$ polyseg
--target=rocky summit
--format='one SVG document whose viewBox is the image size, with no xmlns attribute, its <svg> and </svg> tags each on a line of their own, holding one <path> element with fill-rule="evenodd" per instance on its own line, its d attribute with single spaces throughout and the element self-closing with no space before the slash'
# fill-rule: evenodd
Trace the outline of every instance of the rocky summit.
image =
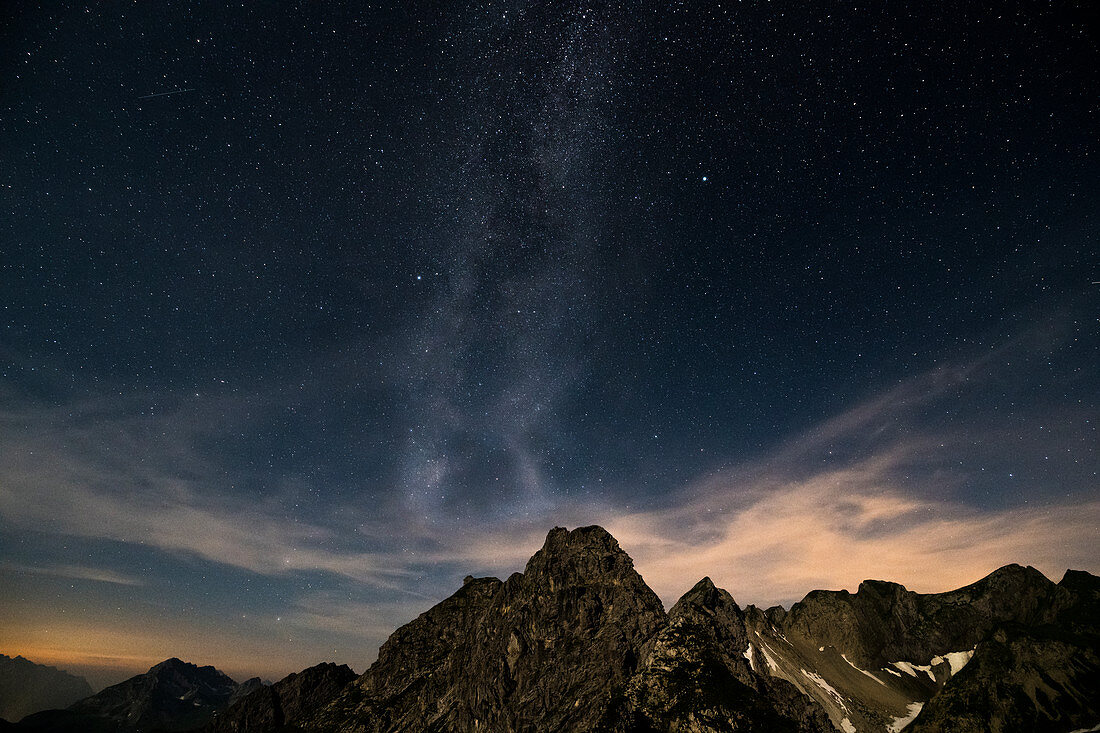
<svg viewBox="0 0 1100 733">
<path fill-rule="evenodd" d="M 357 677 L 348 667 L 322 663 L 267 687 L 254 679 L 240 686 L 211 667 L 199 668 L 174 659 L 65 709 L 30 716 L 7 730 L 125 733 L 150 730 L 201 730 L 205 733 L 310 733 L 483 732 L 701 733 L 734 731 L 880 733 L 1074 732 L 1100 730 L 1100 579 L 1084 571 L 1070 571 L 1056 584 L 1034 569 L 1011 564 L 968 586 L 946 593 L 918 594 L 890 581 L 867 580 L 855 591 L 813 591 L 790 609 L 740 607 L 729 593 L 704 577 L 667 612 L 614 538 L 599 526 L 569 530 L 554 528 L 522 572 L 505 579 L 469 577 L 454 594 L 390 635 L 369 670 Z"/>
<path fill-rule="evenodd" d="M 502 582 L 496 579 L 468 579 L 461 590 L 398 631 L 382 646 L 376 663 L 327 708 L 306 725 L 309 729 L 353 731 L 431 730 L 449 731 L 592 730 L 603 717 L 614 689 L 622 689 L 638 668 L 646 643 L 668 622 L 661 602 L 634 569 L 633 562 L 606 531 L 596 526 L 569 531 L 559 528 L 550 532 L 542 549 L 533 556 L 523 571 Z"/>
</svg>

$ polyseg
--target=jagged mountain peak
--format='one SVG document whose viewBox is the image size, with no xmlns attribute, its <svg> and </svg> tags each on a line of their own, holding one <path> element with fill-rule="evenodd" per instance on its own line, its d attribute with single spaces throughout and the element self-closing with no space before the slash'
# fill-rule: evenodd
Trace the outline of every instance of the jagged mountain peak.
<svg viewBox="0 0 1100 733">
<path fill-rule="evenodd" d="M 303 721 L 328 704 L 356 679 L 356 674 L 346 665 L 324 662 L 299 672 L 291 674 L 270 686 L 259 686 L 232 702 L 228 709 L 213 719 L 204 729 L 204 733 L 284 733 L 301 730 L 299 726 Z"/>
<path fill-rule="evenodd" d="M 1063 578 L 1059 581 L 1058 585 L 1069 588 L 1076 589 L 1100 590 L 1100 578 L 1086 571 L 1074 570 L 1070 569 L 1065 571 Z"/>
<path fill-rule="evenodd" d="M 200 726 L 218 710 L 228 704 L 238 686 L 232 678 L 211 666 L 198 666 L 173 657 L 152 667 L 147 672 L 107 688 L 70 706 L 67 712 L 84 716 L 89 720 L 107 721 L 119 731 L 168 730 L 184 730 Z"/>
<path fill-rule="evenodd" d="M 669 613 L 670 617 L 678 616 L 686 612 L 689 608 L 702 610 L 712 613 L 720 609 L 727 612 L 732 612 L 739 615 L 743 612 L 737 605 L 731 594 L 715 585 L 709 577 L 704 577 L 699 581 L 676 602 Z"/>
<path fill-rule="evenodd" d="M 232 680 L 214 667 L 209 665 L 200 666 L 180 659 L 175 656 L 155 665 L 148 670 L 147 674 L 156 674 L 164 672 L 168 672 L 190 674 L 197 674 L 207 676 L 217 676 Z"/>
</svg>

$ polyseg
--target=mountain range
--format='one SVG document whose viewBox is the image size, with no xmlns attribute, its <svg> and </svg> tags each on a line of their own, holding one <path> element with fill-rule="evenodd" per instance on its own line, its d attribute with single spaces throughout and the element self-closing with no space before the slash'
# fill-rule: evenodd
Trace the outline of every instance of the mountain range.
<svg viewBox="0 0 1100 733">
<path fill-rule="evenodd" d="M 138 676 L 61 709 L 34 714 L 9 727 L 13 731 L 203 731 L 211 733 L 458 731 L 589 731 L 605 733 L 757 731 L 856 732 L 1100 731 L 1100 577 L 1071 570 L 1056 584 L 1034 568 L 1009 565 L 968 586 L 944 593 L 918 594 L 890 581 L 867 580 L 855 591 L 813 591 L 789 609 L 740 607 L 729 594 L 704 577 L 667 612 L 614 538 L 599 526 L 569 530 L 555 528 L 522 572 L 505 579 L 468 577 L 457 592 L 393 633 L 364 675 L 334 664 L 320 664 L 267 686 L 254 679 L 240 685 L 216 670 L 171 659 Z"/>
</svg>

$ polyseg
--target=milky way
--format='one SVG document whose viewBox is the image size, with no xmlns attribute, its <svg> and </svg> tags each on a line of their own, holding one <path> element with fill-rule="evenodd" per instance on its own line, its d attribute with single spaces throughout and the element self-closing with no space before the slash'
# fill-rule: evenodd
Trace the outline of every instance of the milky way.
<svg viewBox="0 0 1100 733">
<path fill-rule="evenodd" d="M 0 28 L 0 305 L 0 584 L 0 650 L 114 679 L 173 655 L 239 675 L 280 676 L 326 658 L 363 669 L 386 634 L 458 587 L 466 573 L 513 573 L 553 525 L 605 524 L 668 604 L 706 573 L 744 602 L 789 603 L 813 586 L 850 587 L 872 574 L 933 592 L 1017 561 L 1056 575 L 1069 566 L 1096 571 L 1097 256 L 1097 30 L 1083 4 L 994 4 L 915 10 L 886 4 L 489 3 L 449 8 L 306 3 L 230 8 L 221 3 L 5 8 Z"/>
</svg>

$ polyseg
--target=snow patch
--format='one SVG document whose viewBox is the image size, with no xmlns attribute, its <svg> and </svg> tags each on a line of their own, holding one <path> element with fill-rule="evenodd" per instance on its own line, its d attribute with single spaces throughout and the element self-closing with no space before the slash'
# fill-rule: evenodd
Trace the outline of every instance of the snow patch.
<svg viewBox="0 0 1100 733">
<path fill-rule="evenodd" d="M 754 672 L 756 671 L 753 656 L 753 648 L 751 642 L 747 647 L 745 651 L 743 652 L 743 656 L 747 659 L 750 665 L 750 669 Z"/>
<path fill-rule="evenodd" d="M 955 676 L 970 660 L 974 654 L 974 649 L 966 651 L 954 652 L 950 652 L 944 655 L 933 657 L 930 663 L 931 667 L 945 662 L 949 663 L 950 668 L 949 676 Z"/>
<path fill-rule="evenodd" d="M 843 718 L 841 722 L 841 728 L 844 733 L 857 733 L 857 729 L 855 727 L 848 718 Z"/>
<path fill-rule="evenodd" d="M 805 669 L 801 669 L 801 674 L 812 681 L 824 690 L 839 704 L 841 708 L 847 711 L 847 707 L 841 695 L 819 675 L 815 673 L 809 672 Z"/>
<path fill-rule="evenodd" d="M 868 671 L 862 669 L 853 664 L 844 654 L 841 654 L 842 657 L 852 668 L 869 677 L 879 684 L 885 686 L 887 684 L 881 680 Z"/>
<path fill-rule="evenodd" d="M 897 717 L 887 726 L 886 730 L 890 733 L 899 733 L 914 720 L 923 708 L 923 703 L 919 702 L 912 702 L 907 707 L 908 716 Z"/>
<path fill-rule="evenodd" d="M 885 671 L 897 677 L 902 677 L 901 673 L 889 668 L 883 668 L 884 670 Z"/>
<path fill-rule="evenodd" d="M 761 645 L 760 650 L 763 654 L 767 664 L 769 668 L 774 672 L 779 672 L 779 666 L 772 658 L 768 653 L 766 645 Z"/>
<path fill-rule="evenodd" d="M 1084 728 L 1075 730 L 1070 733 L 1094 733 L 1100 730 L 1100 722 L 1097 725 L 1091 728 L 1085 729 Z"/>
<path fill-rule="evenodd" d="M 916 665 L 905 661 L 891 662 L 891 664 L 914 678 L 918 677 L 917 670 L 926 673 L 933 683 L 937 681 L 932 670 L 932 665 Z"/>
<path fill-rule="evenodd" d="M 826 647 L 823 646 L 819 647 L 819 652 L 824 652 L 825 648 Z"/>
</svg>

